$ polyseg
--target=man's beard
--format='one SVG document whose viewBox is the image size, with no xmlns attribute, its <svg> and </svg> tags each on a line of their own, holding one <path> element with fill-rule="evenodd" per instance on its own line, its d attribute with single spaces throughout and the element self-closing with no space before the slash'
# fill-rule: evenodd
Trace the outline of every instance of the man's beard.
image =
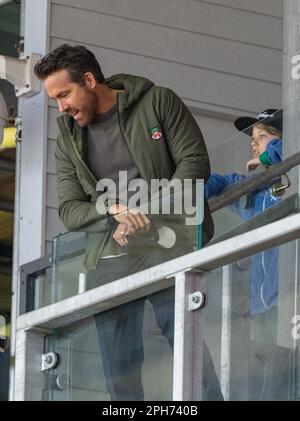
<svg viewBox="0 0 300 421">
<path fill-rule="evenodd" d="M 85 94 L 83 102 L 81 106 L 81 110 L 80 111 L 84 118 L 83 120 L 77 120 L 78 124 L 82 127 L 84 127 L 91 123 L 95 118 L 97 114 L 98 106 L 98 98 L 96 93 L 92 91 L 87 88 L 85 88 L 84 93 L 85 91 Z"/>
</svg>

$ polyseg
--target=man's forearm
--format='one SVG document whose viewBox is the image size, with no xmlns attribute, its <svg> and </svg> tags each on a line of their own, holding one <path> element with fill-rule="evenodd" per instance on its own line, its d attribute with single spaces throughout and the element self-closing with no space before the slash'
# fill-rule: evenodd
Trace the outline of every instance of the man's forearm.
<svg viewBox="0 0 300 421">
<path fill-rule="evenodd" d="M 89 225 L 97 223 L 98 228 L 96 229 L 99 230 L 106 229 L 107 225 L 107 215 L 100 215 L 97 211 L 95 203 L 90 203 L 77 200 L 71 200 L 73 201 L 64 202 L 60 204 L 59 209 L 59 215 L 65 227 L 70 231 L 80 230 L 82 228 L 85 232 Z"/>
</svg>

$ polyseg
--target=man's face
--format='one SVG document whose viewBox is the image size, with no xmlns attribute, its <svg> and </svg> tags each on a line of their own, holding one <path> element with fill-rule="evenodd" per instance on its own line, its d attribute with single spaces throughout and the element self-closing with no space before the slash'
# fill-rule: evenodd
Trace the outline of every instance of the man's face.
<svg viewBox="0 0 300 421">
<path fill-rule="evenodd" d="M 98 106 L 98 97 L 91 87 L 89 79 L 86 80 L 84 86 L 82 86 L 77 83 L 71 81 L 67 70 L 60 70 L 47 77 L 44 81 L 44 86 L 50 98 L 55 99 L 58 104 L 60 112 L 68 114 L 76 120 L 81 127 L 84 127 L 93 121 L 97 114 Z"/>
<path fill-rule="evenodd" d="M 251 144 L 253 156 L 255 158 L 257 157 L 266 150 L 267 146 L 272 140 L 276 139 L 276 136 L 269 133 L 266 129 L 254 126 L 253 128 L 252 135 L 252 139 Z"/>
</svg>

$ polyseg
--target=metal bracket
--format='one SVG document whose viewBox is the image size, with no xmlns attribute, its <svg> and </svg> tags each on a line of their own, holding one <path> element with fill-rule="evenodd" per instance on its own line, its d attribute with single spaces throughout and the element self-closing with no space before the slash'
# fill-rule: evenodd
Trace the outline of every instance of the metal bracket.
<svg viewBox="0 0 300 421">
<path fill-rule="evenodd" d="M 69 382 L 69 377 L 65 374 L 59 374 L 55 379 L 55 384 L 58 389 L 62 391 L 66 390 L 68 388 Z"/>
<path fill-rule="evenodd" d="M 58 354 L 57 354 L 53 352 L 48 352 L 50 353 L 43 354 L 42 357 L 42 372 L 55 368 L 58 362 Z"/>
<path fill-rule="evenodd" d="M 37 54 L 31 53 L 30 55 L 18 58 L 0 55 L 0 78 L 7 80 L 15 86 L 15 93 L 17 97 L 21 96 L 30 97 L 39 93 L 41 89 L 39 80 L 34 74 L 34 67 L 41 57 L 41 56 Z"/>
<path fill-rule="evenodd" d="M 282 196 L 285 192 L 285 190 L 291 186 L 291 182 L 287 174 L 283 174 L 282 177 L 283 180 L 284 178 L 284 182 L 274 184 L 270 189 L 270 191 L 273 196 L 278 197 Z"/>
<path fill-rule="evenodd" d="M 206 298 L 205 294 L 199 291 L 197 291 L 188 295 L 188 309 L 189 311 L 193 311 L 204 307 L 206 303 Z"/>
</svg>

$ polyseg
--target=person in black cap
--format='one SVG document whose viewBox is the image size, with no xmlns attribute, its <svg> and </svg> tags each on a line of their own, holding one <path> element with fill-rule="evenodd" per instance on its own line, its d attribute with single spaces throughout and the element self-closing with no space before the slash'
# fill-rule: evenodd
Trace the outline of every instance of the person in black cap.
<svg viewBox="0 0 300 421">
<path fill-rule="evenodd" d="M 245 313 L 250 315 L 251 342 L 249 376 L 248 400 L 285 400 L 284 393 L 288 393 L 288 387 L 282 386 L 287 375 L 286 364 L 289 358 L 286 351 L 276 345 L 277 339 L 277 308 L 278 286 L 278 248 L 273 248 L 250 257 L 250 310 L 246 309 Z M 267 167 L 280 162 L 282 158 L 282 110 L 268 109 L 261 113 L 255 118 L 246 116 L 237 118 L 234 123 L 236 128 L 250 136 L 253 158 L 248 161 L 246 166 L 248 171 L 253 171 L 259 164 Z M 236 213 L 244 220 L 248 220 L 279 202 L 280 198 L 274 196 L 269 188 L 262 188 L 248 194 L 246 202 L 240 199 L 231 204 L 231 210 Z M 213 172 L 205 186 L 205 194 L 207 199 L 221 193 L 224 188 L 235 183 L 245 180 L 248 176 L 235 173 L 222 175 Z M 233 276 L 241 277 L 237 270 Z M 239 301 L 244 301 L 242 296 Z"/>
<path fill-rule="evenodd" d="M 251 136 L 251 142 L 253 158 L 248 161 L 246 166 L 248 171 L 252 171 L 259 165 L 269 166 L 280 162 L 282 158 L 282 110 L 269 109 L 264 111 L 255 118 L 251 117 L 239 117 L 234 123 L 237 129 Z M 277 255 L 273 249 L 252 257 L 251 270 L 251 315 L 263 313 L 273 307 L 277 301 L 278 286 Z M 264 187 L 248 194 L 245 206 L 245 200 L 238 200 L 231 204 L 231 210 L 239 215 L 243 220 L 247 220 L 264 211 L 280 201 L 280 198 L 274 196 L 269 188 Z M 207 199 L 213 196 L 220 194 L 224 188 L 247 179 L 246 175 L 234 173 L 223 175 L 213 173 L 210 177 L 205 186 L 205 195 Z"/>
<path fill-rule="evenodd" d="M 254 158 L 247 162 L 247 169 L 250 171 L 256 169 L 257 166 L 261 164 L 267 166 L 280 162 L 282 157 L 282 110 L 272 109 L 268 109 L 260 113 L 256 118 L 250 117 L 239 117 L 234 123 L 237 129 L 244 132 L 252 137 L 252 141 L 251 144 Z"/>
</svg>

